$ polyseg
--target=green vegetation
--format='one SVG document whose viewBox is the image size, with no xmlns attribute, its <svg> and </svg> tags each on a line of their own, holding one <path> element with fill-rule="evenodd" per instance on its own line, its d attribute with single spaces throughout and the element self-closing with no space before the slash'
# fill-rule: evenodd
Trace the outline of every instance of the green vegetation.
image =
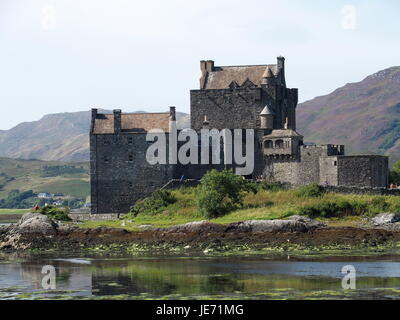
<svg viewBox="0 0 400 320">
<path fill-rule="evenodd" d="M 23 214 L 27 212 L 27 210 L 25 209 L 0 209 L 0 215 L 10 215 Z"/>
<path fill-rule="evenodd" d="M 32 190 L 24 191 L 26 192 L 21 192 L 18 190 L 14 190 L 9 193 L 9 195 L 4 199 L 0 199 L 0 208 L 13 208 L 20 209 L 32 207 L 38 202 L 38 200 Z"/>
<path fill-rule="evenodd" d="M 49 206 L 42 207 L 39 211 L 39 213 L 43 214 L 54 220 L 63 221 L 71 221 L 71 220 L 68 215 L 69 213 L 69 208 L 67 207 L 63 208 L 59 208 L 52 206 L 49 205 Z"/>
<path fill-rule="evenodd" d="M 264 190 L 259 183 L 258 192 L 248 191 L 242 192 L 240 205 L 224 215 L 208 219 L 212 222 L 224 224 L 234 222 L 248 220 L 261 220 L 284 219 L 293 215 L 302 215 L 323 220 L 333 225 L 352 225 L 360 222 L 363 217 L 372 217 L 379 213 L 390 212 L 400 212 L 400 198 L 395 196 L 354 195 L 348 194 L 322 193 L 318 196 L 313 192 L 307 197 L 303 190 L 314 189 L 310 187 L 293 190 L 270 191 Z M 199 207 L 199 196 L 205 185 L 194 188 L 185 188 L 172 191 L 171 196 L 175 199 L 173 203 L 160 205 L 154 212 L 145 209 L 134 216 L 130 215 L 121 218 L 125 221 L 86 222 L 84 226 L 90 227 L 105 226 L 120 227 L 135 230 L 141 225 L 151 225 L 157 227 L 164 227 L 196 221 L 206 220 L 204 214 Z"/>
<path fill-rule="evenodd" d="M 44 165 L 41 170 L 41 176 L 44 177 L 52 177 L 69 175 L 74 174 L 80 174 L 87 173 L 87 168 L 86 170 L 84 166 L 66 165 Z"/>
<path fill-rule="evenodd" d="M 205 174 L 198 189 L 198 194 L 197 199 L 200 212 L 207 218 L 216 218 L 224 215 L 238 208 L 242 207 L 245 194 L 250 191 L 256 192 L 257 190 L 254 184 L 244 179 L 240 176 L 235 175 L 232 170 L 224 170 L 220 172 L 216 170 L 211 170 Z"/>
<path fill-rule="evenodd" d="M 35 204 L 44 205 L 45 202 L 52 202 L 52 199 L 45 200 L 32 197 L 21 199 L 26 196 L 25 192 L 30 192 L 37 194 L 42 192 L 57 193 L 63 194 L 67 197 L 62 200 L 64 205 L 75 207 L 81 206 L 89 195 L 89 163 L 67 163 L 51 161 L 28 160 L 0 158 L 0 207 L 13 206 L 8 208 L 30 208 Z M 14 201 L 17 198 L 24 202 L 20 203 Z M 16 197 L 15 190 L 20 194 Z"/>
<path fill-rule="evenodd" d="M 169 205 L 174 203 L 177 201 L 170 191 L 164 190 L 158 190 L 149 197 L 145 199 L 137 201 L 133 208 L 131 210 L 130 215 L 137 216 L 138 214 L 153 215 L 159 213 L 163 210 Z"/>
<path fill-rule="evenodd" d="M 322 187 L 317 184 L 312 184 L 304 186 L 303 186 L 297 189 L 295 193 L 299 197 L 307 198 L 312 197 L 320 197 L 323 193 L 324 192 Z"/>
<path fill-rule="evenodd" d="M 392 169 L 390 172 L 389 177 L 390 183 L 392 183 L 398 185 L 400 184 L 400 161 L 399 161 L 394 164 Z"/>
</svg>

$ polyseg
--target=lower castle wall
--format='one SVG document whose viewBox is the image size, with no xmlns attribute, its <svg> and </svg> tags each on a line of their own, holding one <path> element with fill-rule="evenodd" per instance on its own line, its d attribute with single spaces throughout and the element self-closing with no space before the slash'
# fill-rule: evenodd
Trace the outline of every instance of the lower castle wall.
<svg viewBox="0 0 400 320">
<path fill-rule="evenodd" d="M 156 190 L 160 188 L 173 178 L 173 166 L 167 165 L 150 165 L 146 159 L 146 152 L 149 144 L 146 140 L 146 134 L 137 133 L 133 134 L 107 135 L 95 135 L 90 138 L 96 139 L 96 157 L 91 160 L 92 170 L 91 177 L 92 213 L 124 213 L 129 212 L 130 208 L 136 201 L 149 195 Z"/>
<path fill-rule="evenodd" d="M 388 174 L 389 170 L 387 157 L 365 155 L 367 156 L 352 156 L 338 157 L 338 185 L 341 186 L 369 187 L 373 188 L 378 187 L 384 188 L 388 186 Z"/>
</svg>

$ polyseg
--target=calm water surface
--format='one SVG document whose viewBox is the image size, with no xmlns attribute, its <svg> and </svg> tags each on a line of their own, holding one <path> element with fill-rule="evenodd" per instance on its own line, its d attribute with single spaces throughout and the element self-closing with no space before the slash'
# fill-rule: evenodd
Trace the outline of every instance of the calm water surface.
<svg viewBox="0 0 400 320">
<path fill-rule="evenodd" d="M 207 257 L 144 257 L 140 258 L 123 256 L 116 257 L 102 256 L 88 256 L 22 255 L 1 253 L 0 258 L 0 299 L 156 299 L 160 298 L 175 299 L 187 298 L 198 299 L 208 298 L 215 299 L 389 299 L 400 299 L 400 256 L 392 256 L 368 258 L 340 258 L 330 257 L 319 260 L 296 259 L 289 257 L 272 258 L 268 256 L 223 258 Z M 357 290 L 343 290 L 341 285 L 343 276 L 341 272 L 344 265 L 353 265 L 357 272 Z M 56 290 L 44 290 L 42 284 L 42 268 L 47 265 L 54 266 L 56 271 Z"/>
</svg>

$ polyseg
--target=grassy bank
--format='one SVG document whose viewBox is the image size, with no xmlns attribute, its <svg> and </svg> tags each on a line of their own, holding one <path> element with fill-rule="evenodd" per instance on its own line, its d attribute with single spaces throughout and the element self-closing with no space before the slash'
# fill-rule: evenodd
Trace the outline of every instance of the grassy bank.
<svg viewBox="0 0 400 320">
<path fill-rule="evenodd" d="M 298 190 L 284 190 L 276 192 L 264 190 L 254 193 L 247 193 L 244 199 L 243 206 L 219 218 L 209 220 L 212 222 L 224 224 L 246 220 L 262 220 L 283 219 L 293 215 L 303 215 L 326 221 L 334 225 L 352 225 L 367 217 L 372 217 L 379 213 L 390 212 L 400 212 L 400 198 L 393 196 L 349 195 L 330 193 L 322 194 L 318 196 L 308 196 L 300 195 Z M 108 226 L 135 229 L 142 225 L 151 225 L 157 227 L 164 227 L 196 221 L 206 220 L 199 210 L 196 197 L 197 189 L 193 188 L 186 188 L 172 191 L 172 195 L 176 198 L 176 202 L 168 205 L 153 214 L 140 214 L 136 216 L 127 218 L 123 221 L 91 222 L 83 223 L 87 227 Z"/>
<path fill-rule="evenodd" d="M 11 215 L 22 214 L 26 213 L 30 211 L 30 209 L 0 209 L 0 215 Z"/>
</svg>

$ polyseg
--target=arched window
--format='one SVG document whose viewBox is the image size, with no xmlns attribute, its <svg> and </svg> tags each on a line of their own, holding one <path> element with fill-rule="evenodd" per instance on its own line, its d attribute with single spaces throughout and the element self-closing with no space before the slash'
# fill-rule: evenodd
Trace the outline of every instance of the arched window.
<svg viewBox="0 0 400 320">
<path fill-rule="evenodd" d="M 264 148 L 267 149 L 272 149 L 273 147 L 273 142 L 270 140 L 266 140 L 264 143 Z"/>
<path fill-rule="evenodd" d="M 282 140 L 276 140 L 275 144 L 275 148 L 279 148 L 280 149 L 284 148 L 284 141 Z"/>
</svg>

